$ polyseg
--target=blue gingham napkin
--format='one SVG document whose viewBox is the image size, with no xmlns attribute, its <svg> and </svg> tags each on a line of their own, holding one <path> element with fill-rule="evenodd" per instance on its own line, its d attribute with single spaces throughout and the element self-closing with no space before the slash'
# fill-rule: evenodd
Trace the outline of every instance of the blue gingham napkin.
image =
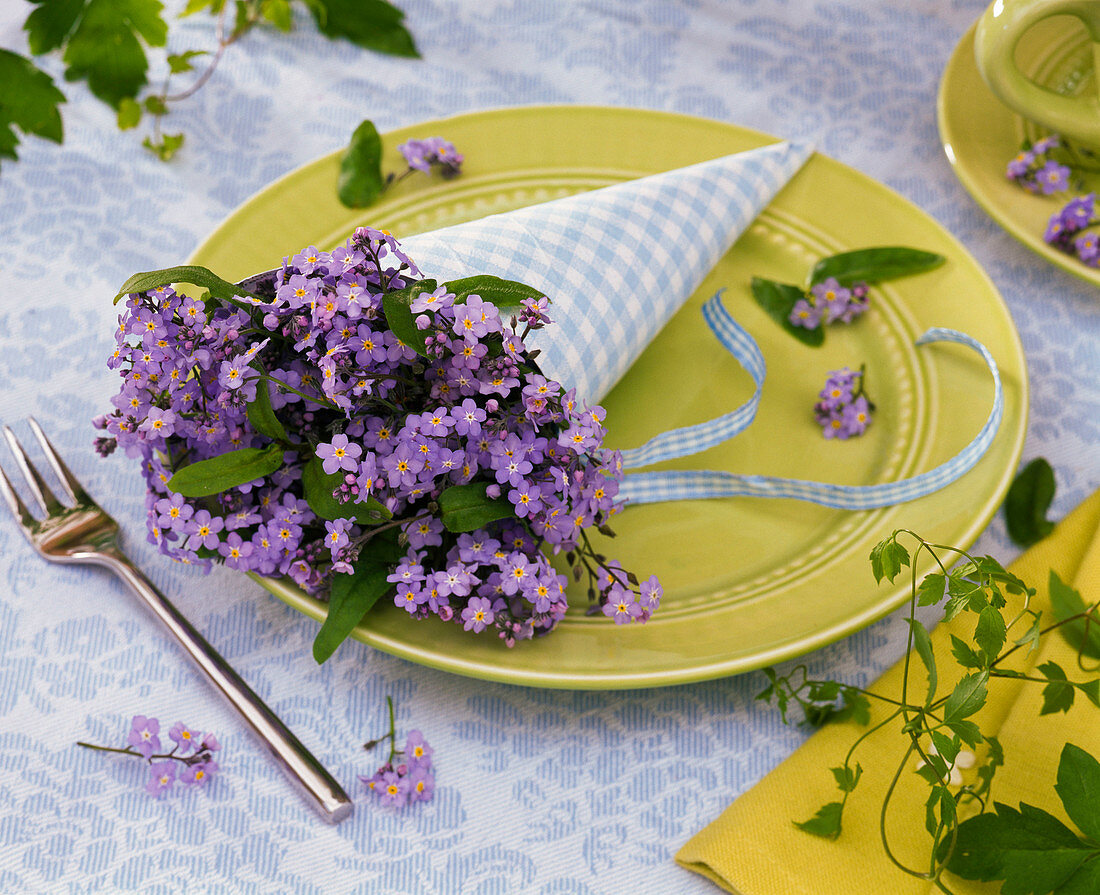
<svg viewBox="0 0 1100 895">
<path fill-rule="evenodd" d="M 517 280 L 544 291 L 551 300 L 552 325 L 527 337 L 530 347 L 540 349 L 539 365 L 545 376 L 577 390 L 578 397 L 594 404 L 603 398 L 698 287 L 737 238 L 805 162 L 813 150 L 808 144 L 784 142 L 400 240 L 404 248 L 425 275 L 442 281 L 481 273 Z"/>
</svg>

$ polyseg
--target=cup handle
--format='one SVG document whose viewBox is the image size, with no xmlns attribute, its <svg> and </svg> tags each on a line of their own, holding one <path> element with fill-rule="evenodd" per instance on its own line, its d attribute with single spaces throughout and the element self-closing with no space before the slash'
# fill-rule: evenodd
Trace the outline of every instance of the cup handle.
<svg viewBox="0 0 1100 895">
<path fill-rule="evenodd" d="M 1017 0 L 995 0 L 979 20 L 975 35 L 975 57 L 979 72 L 993 93 L 1007 105 L 1025 117 L 1048 127 L 1061 134 L 1095 144 L 1100 142 L 1100 100 L 1096 97 L 1068 97 L 1033 82 L 1018 69 L 1014 57 L 1017 44 L 1025 32 L 1037 23 L 1054 15 L 1073 15 L 1084 24 L 1092 40 L 1100 44 L 1100 4 L 1078 0 Z"/>
</svg>

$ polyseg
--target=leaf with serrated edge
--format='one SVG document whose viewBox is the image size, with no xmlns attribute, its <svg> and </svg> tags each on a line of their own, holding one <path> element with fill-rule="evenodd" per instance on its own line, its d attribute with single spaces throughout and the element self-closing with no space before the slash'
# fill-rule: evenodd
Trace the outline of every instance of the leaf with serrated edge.
<svg viewBox="0 0 1100 895">
<path fill-rule="evenodd" d="M 807 833 L 825 838 L 834 839 L 841 833 L 842 812 L 843 806 L 841 802 L 831 802 L 821 807 L 809 821 L 795 822 L 795 826 Z"/>
<path fill-rule="evenodd" d="M 322 33 L 331 38 L 345 38 L 365 48 L 392 55 L 410 57 L 419 56 L 412 36 L 403 25 L 404 13 L 385 0 L 308 0 L 307 5 Z"/>
<path fill-rule="evenodd" d="M 0 48 L 0 157 L 15 159 L 19 139 L 12 127 L 18 128 L 23 134 L 32 134 L 60 144 L 63 139 L 62 123 L 58 107 L 65 102 L 65 95 L 55 86 L 51 77 L 37 68 L 28 58 Z"/>
<path fill-rule="evenodd" d="M 1080 830 L 1095 841 L 1100 842 L 1100 762 L 1083 749 L 1071 743 L 1066 743 L 1061 753 L 1056 784 L 1055 788 L 1069 817 Z"/>
<path fill-rule="evenodd" d="M 952 647 L 952 652 L 959 664 L 964 667 L 971 668 L 981 668 L 985 667 L 987 663 L 964 641 L 955 635 L 951 635 Z"/>
<path fill-rule="evenodd" d="M 162 16 L 163 6 L 160 0 L 87 0 L 76 27 L 68 36 L 64 48 L 63 59 L 67 66 L 65 77 L 69 80 L 86 80 L 93 94 L 116 109 L 123 98 L 133 98 L 147 82 L 148 63 L 143 45 L 163 47 L 167 36 L 167 26 Z"/>
<path fill-rule="evenodd" d="M 963 676 L 947 699 L 944 706 L 944 721 L 953 721 L 963 719 L 975 713 L 985 704 L 987 693 L 988 672 L 983 671 Z"/>
<path fill-rule="evenodd" d="M 1018 811 L 1003 803 L 995 803 L 996 813 L 984 813 L 959 824 L 955 849 L 947 866 L 951 872 L 964 878 L 984 881 L 1007 880 L 1002 892 L 1014 893 L 1053 892 L 1074 875 L 1084 862 L 1096 853 L 1055 817 L 1040 809 L 1022 803 Z"/>
<path fill-rule="evenodd" d="M 974 634 L 974 640 L 982 650 L 988 661 L 992 662 L 998 655 L 1006 640 L 1006 625 L 1000 611 L 992 606 L 988 606 L 980 612 Z"/>
<path fill-rule="evenodd" d="M 1042 691 L 1044 701 L 1040 711 L 1040 716 L 1057 712 L 1066 712 L 1072 707 L 1075 696 L 1075 689 L 1068 681 L 1065 671 L 1056 663 L 1051 660 L 1038 666 L 1036 670 L 1045 676 L 1049 682 Z"/>
<path fill-rule="evenodd" d="M 1053 613 L 1057 621 L 1061 622 L 1085 612 L 1088 608 L 1079 592 L 1065 582 L 1051 569 L 1048 588 Z M 1100 617 L 1095 621 L 1088 621 L 1086 630 L 1086 619 L 1079 619 L 1061 626 L 1059 630 L 1072 646 L 1090 658 L 1100 658 Z"/>
</svg>

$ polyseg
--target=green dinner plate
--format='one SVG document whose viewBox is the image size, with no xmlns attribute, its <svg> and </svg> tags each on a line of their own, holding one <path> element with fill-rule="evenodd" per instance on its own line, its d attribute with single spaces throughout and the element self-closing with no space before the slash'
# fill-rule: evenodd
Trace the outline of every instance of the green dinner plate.
<svg viewBox="0 0 1100 895">
<path fill-rule="evenodd" d="M 664 604 L 648 624 L 617 626 L 601 616 L 586 616 L 584 591 L 569 594 L 573 608 L 552 635 L 508 649 L 493 636 L 475 636 L 435 619 L 418 623 L 390 604 L 372 609 L 353 635 L 371 646 L 422 664 L 478 678 L 543 687 L 604 689 L 673 685 L 746 671 L 812 650 L 869 624 L 905 600 L 905 587 L 875 584 L 867 559 L 873 544 L 897 528 L 907 527 L 941 543 L 971 544 L 996 511 L 1016 469 L 1025 434 L 1027 389 L 1023 351 L 1009 314 L 989 279 L 959 243 L 917 207 L 849 167 L 815 155 L 728 254 L 605 400 L 610 446 L 633 447 L 659 431 L 700 421 L 741 404 L 753 391 L 750 378 L 719 346 L 699 315 L 702 301 L 723 287 L 728 308 L 760 343 L 770 369 L 756 423 L 733 441 L 665 467 L 706 468 L 858 484 L 895 481 L 946 461 L 974 437 L 989 411 L 994 386 L 976 354 L 953 344 L 914 348 L 913 341 L 931 325 L 963 329 L 989 346 L 1002 371 L 1006 402 L 1004 422 L 990 451 L 968 475 L 934 495 L 882 511 L 844 512 L 788 500 L 728 499 L 630 507 L 614 522 L 619 537 L 599 545 L 643 578 L 656 572 L 665 587 Z M 368 210 L 348 210 L 335 199 L 338 154 L 328 155 L 281 178 L 232 213 L 191 258 L 233 281 L 270 267 L 307 245 L 332 247 L 365 222 L 401 237 L 774 142 L 774 137 L 716 121 L 624 108 L 541 106 L 472 113 L 385 134 L 384 170 L 404 168 L 395 147 L 407 138 L 440 135 L 452 140 L 467 159 L 457 181 L 411 176 Z M 819 256 L 882 243 L 906 245 L 943 253 L 949 262 L 932 272 L 896 281 L 872 292 L 873 309 L 854 325 L 831 327 L 823 348 L 809 349 L 779 329 L 752 301 L 748 284 L 754 275 L 799 283 Z M 811 408 L 829 370 L 863 364 L 878 415 L 865 436 L 846 442 L 825 441 Z M 272 593 L 314 619 L 323 619 L 326 607 L 285 581 L 260 580 Z"/>
<path fill-rule="evenodd" d="M 938 99 L 938 121 L 942 145 L 957 177 L 974 199 L 1002 228 L 1034 252 L 1082 279 L 1100 286 L 1100 270 L 1091 267 L 1047 244 L 1042 238 L 1050 218 L 1076 193 L 1062 193 L 1052 196 L 1032 195 L 1006 178 L 1006 165 L 1018 152 L 1025 139 L 1035 141 L 1049 132 L 1020 116 L 996 99 L 979 74 L 974 55 L 974 26 L 958 44 L 943 74 Z M 1071 17 L 1059 16 L 1040 22 L 1024 36 L 1017 48 L 1018 67 L 1038 83 L 1064 94 L 1095 92 L 1092 45 L 1081 23 Z M 1100 189 L 1100 174 L 1087 175 L 1084 191 Z"/>
</svg>

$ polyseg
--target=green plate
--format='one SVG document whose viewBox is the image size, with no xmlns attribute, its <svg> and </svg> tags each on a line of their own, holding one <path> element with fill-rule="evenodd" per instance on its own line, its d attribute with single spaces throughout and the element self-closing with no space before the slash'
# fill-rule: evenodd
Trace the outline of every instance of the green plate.
<svg viewBox="0 0 1100 895">
<path fill-rule="evenodd" d="M 974 199 L 1002 228 L 1034 252 L 1082 279 L 1100 286 L 1100 271 L 1050 246 L 1042 238 L 1050 218 L 1069 200 L 1071 194 L 1062 193 L 1052 196 L 1033 195 L 1006 179 L 1005 167 L 1018 152 L 1025 139 L 1035 141 L 1049 132 L 1026 120 L 1001 103 L 987 87 L 976 68 L 973 26 L 958 44 L 944 72 L 938 97 L 938 124 L 943 147 L 957 177 Z M 1019 42 L 1016 59 L 1020 69 L 1038 83 L 1067 95 L 1095 91 L 1091 42 L 1079 20 L 1060 15 L 1037 24 Z M 1100 189 L 1100 175 L 1088 175 L 1085 191 Z"/>
<path fill-rule="evenodd" d="M 569 594 L 574 607 L 552 635 L 508 649 L 493 637 L 472 635 L 434 619 L 417 623 L 392 605 L 375 607 L 354 634 L 380 650 L 454 673 L 530 686 L 603 689 L 673 685 L 746 671 L 812 650 L 863 627 L 905 600 L 905 588 L 875 584 L 867 558 L 873 545 L 896 528 L 908 527 L 943 544 L 970 545 L 998 508 L 1016 467 L 1025 435 L 1027 385 L 1023 351 L 1009 314 L 989 279 L 961 246 L 927 215 L 883 186 L 830 159 L 815 155 L 730 252 L 605 400 L 611 446 L 632 447 L 662 429 L 694 423 L 741 404 L 751 393 L 751 380 L 718 345 L 700 317 L 701 302 L 723 286 L 728 307 L 759 342 L 770 367 L 758 419 L 746 433 L 697 457 L 665 464 L 861 484 L 896 480 L 945 462 L 974 437 L 989 411 L 993 384 L 980 358 L 961 346 L 913 347 L 913 340 L 931 325 L 960 328 L 986 343 L 1000 365 L 1006 392 L 1005 418 L 995 444 L 972 472 L 939 493 L 895 508 L 846 513 L 794 501 L 738 499 L 672 503 L 628 508 L 616 521 L 618 537 L 603 547 L 641 577 L 658 573 L 667 591 L 662 607 L 647 625 L 616 626 L 603 617 L 587 617 L 584 592 Z M 410 137 L 447 136 L 468 157 L 459 180 L 408 178 L 370 210 L 346 210 L 335 198 L 337 154 L 326 156 L 276 181 L 232 214 L 191 258 L 233 281 L 267 268 L 304 246 L 332 247 L 363 222 L 388 229 L 400 237 L 774 142 L 774 137 L 715 121 L 633 109 L 551 106 L 474 113 L 394 131 L 385 136 L 385 171 L 403 167 L 395 146 Z M 946 254 L 946 266 L 873 291 L 873 310 L 853 326 L 830 328 L 824 348 L 809 349 L 780 330 L 752 301 L 748 282 L 755 275 L 798 283 L 820 256 L 890 242 Z M 824 440 L 810 410 L 829 370 L 867 363 L 869 392 L 880 409 L 865 437 L 842 443 Z M 295 608 L 319 621 L 326 607 L 285 582 L 264 580 L 261 584 Z"/>
</svg>

